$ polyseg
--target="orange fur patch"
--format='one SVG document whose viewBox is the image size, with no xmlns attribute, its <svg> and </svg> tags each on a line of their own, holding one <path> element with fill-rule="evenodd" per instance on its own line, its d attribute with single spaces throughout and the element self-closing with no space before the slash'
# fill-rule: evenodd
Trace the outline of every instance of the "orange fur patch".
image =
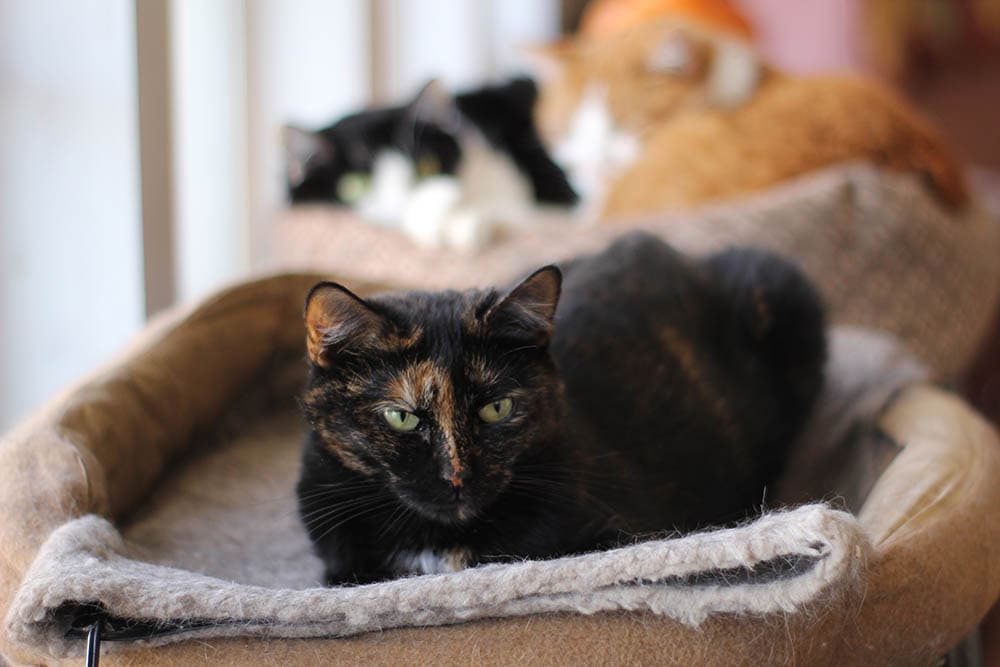
<svg viewBox="0 0 1000 667">
<path fill-rule="evenodd" d="M 391 401 L 412 410 L 416 410 L 422 407 L 430 407 L 435 391 L 436 382 L 441 374 L 439 370 L 431 361 L 424 360 L 412 364 L 404 368 L 400 373 L 393 377 L 386 388 L 386 397 Z"/>
<path fill-rule="evenodd" d="M 755 285 L 752 289 L 752 296 L 756 317 L 752 327 L 757 336 L 761 336 L 767 332 L 771 326 L 771 308 L 767 301 L 762 289 L 759 285 Z"/>
<path fill-rule="evenodd" d="M 704 373 L 693 345 L 671 326 L 661 331 L 661 339 L 671 354 L 677 361 L 681 370 L 692 387 L 697 391 L 698 395 L 704 403 L 724 426 L 725 430 L 732 431 L 736 425 L 728 405 L 715 389 Z"/>
<path fill-rule="evenodd" d="M 385 350 L 398 350 L 405 351 L 413 348 L 423 339 L 423 327 L 417 326 L 411 331 L 401 334 L 397 332 L 390 332 L 381 343 L 380 347 Z"/>
<path fill-rule="evenodd" d="M 453 387 L 449 373 L 429 360 L 423 360 L 408 366 L 391 381 L 386 389 L 387 398 L 392 402 L 415 410 L 421 408 L 430 408 L 433 412 L 435 420 L 442 433 L 445 446 L 445 452 L 450 468 L 450 481 L 457 487 L 463 486 L 461 477 L 465 470 L 455 437 L 456 427 L 455 400 Z"/>
<path fill-rule="evenodd" d="M 643 150 L 637 160 L 610 185 L 603 212 L 605 218 L 625 219 L 631 216 L 684 209 L 757 191 L 822 168 L 855 161 L 922 176 L 945 203 L 958 207 L 967 204 L 969 196 L 962 168 L 936 131 L 903 100 L 882 87 L 853 77 L 792 77 L 764 69 L 757 90 L 744 104 L 730 110 L 711 105 L 707 91 L 706 67 L 700 66 L 683 75 L 652 71 L 646 65 L 651 54 L 665 39 L 680 32 L 689 38 L 695 62 L 713 58 L 719 43 L 713 34 L 669 19 L 651 22 L 598 41 L 578 41 L 561 50 L 561 75 L 547 80 L 542 87 L 536 113 L 539 126 L 552 145 L 565 135 L 588 86 L 596 85 L 606 90 L 608 111 L 620 129 L 640 135 Z"/>
<path fill-rule="evenodd" d="M 323 442 L 323 447 L 339 459 L 342 464 L 347 468 L 365 475 L 369 475 L 374 474 L 375 470 L 366 465 L 352 452 L 332 434 L 324 429 L 320 428 L 317 432 Z"/>
<path fill-rule="evenodd" d="M 451 471 L 450 480 L 455 487 L 462 487 L 461 476 L 464 472 L 464 466 L 459 453 L 455 433 L 456 429 L 455 418 L 455 400 L 452 382 L 446 373 L 440 373 L 437 379 L 437 390 L 435 398 L 435 414 L 439 427 L 442 432 Z"/>
<path fill-rule="evenodd" d="M 483 359 L 479 357 L 471 357 L 466 364 L 466 372 L 470 380 L 474 383 L 481 386 L 488 386 L 494 384 L 499 378 L 498 373 Z"/>
</svg>

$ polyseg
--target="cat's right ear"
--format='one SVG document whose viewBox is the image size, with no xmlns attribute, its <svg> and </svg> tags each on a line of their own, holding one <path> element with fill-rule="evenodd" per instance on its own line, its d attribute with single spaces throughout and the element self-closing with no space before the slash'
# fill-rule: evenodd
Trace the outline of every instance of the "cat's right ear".
<svg viewBox="0 0 1000 667">
<path fill-rule="evenodd" d="M 423 86 L 409 106 L 408 113 L 413 120 L 438 126 L 450 133 L 456 133 L 461 124 L 461 115 L 453 95 L 439 79 L 433 79 Z"/>
<path fill-rule="evenodd" d="M 385 317 L 375 310 L 372 306 L 343 286 L 332 282 L 321 282 L 311 289 L 306 299 L 305 312 L 308 357 L 321 368 L 329 368 L 333 357 L 338 353 L 348 348 L 361 348 L 372 344 L 384 333 L 386 322 Z"/>
<path fill-rule="evenodd" d="M 536 345 L 544 345 L 548 343 L 552 333 L 556 308 L 560 297 L 562 278 L 561 270 L 552 264 L 536 271 L 516 286 L 487 312 L 486 321 L 490 331 L 494 335 L 523 340 Z"/>
<path fill-rule="evenodd" d="M 285 153 L 286 177 L 289 184 L 294 187 L 302 183 L 305 178 L 308 167 L 332 161 L 333 157 L 333 146 L 321 134 L 290 125 L 282 127 L 282 136 Z"/>
</svg>

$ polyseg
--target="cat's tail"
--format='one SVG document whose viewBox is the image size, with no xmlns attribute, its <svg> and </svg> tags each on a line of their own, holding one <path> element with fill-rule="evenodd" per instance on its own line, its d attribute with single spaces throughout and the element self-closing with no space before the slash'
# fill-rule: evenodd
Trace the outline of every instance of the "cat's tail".
<svg viewBox="0 0 1000 667">
<path fill-rule="evenodd" d="M 822 387 L 827 348 L 824 306 L 820 295 L 802 271 L 792 262 L 771 252 L 753 248 L 730 248 L 705 259 L 706 268 L 717 280 L 725 295 L 725 315 L 730 323 L 728 334 L 750 340 L 763 362 L 763 368 L 757 368 L 771 377 L 771 386 L 781 402 L 780 412 L 793 430 L 797 430 L 815 402 Z M 738 344 L 734 349 L 746 349 Z"/>
</svg>

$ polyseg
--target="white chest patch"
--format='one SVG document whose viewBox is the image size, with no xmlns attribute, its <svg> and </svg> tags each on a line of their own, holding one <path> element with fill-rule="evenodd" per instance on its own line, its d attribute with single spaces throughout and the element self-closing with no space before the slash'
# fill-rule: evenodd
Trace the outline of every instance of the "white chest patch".
<svg viewBox="0 0 1000 667">
<path fill-rule="evenodd" d="M 439 552 L 428 549 L 419 551 L 403 552 L 397 556 L 396 561 L 397 567 L 405 574 L 439 574 L 457 572 L 469 566 L 470 553 L 464 549 L 455 549 Z"/>
<path fill-rule="evenodd" d="M 635 161 L 641 151 L 638 137 L 617 127 L 607 107 L 607 92 L 602 86 L 591 84 L 585 91 L 577 108 L 572 116 L 567 134 L 555 144 L 554 153 L 556 159 L 567 173 L 571 183 L 580 196 L 585 210 L 598 212 L 602 206 L 610 182 Z"/>
<path fill-rule="evenodd" d="M 411 161 L 398 150 L 384 150 L 376 155 L 373 164 L 369 188 L 354 206 L 358 214 L 368 222 L 391 227 L 397 226 L 403 215 L 414 186 L 414 177 Z"/>
</svg>

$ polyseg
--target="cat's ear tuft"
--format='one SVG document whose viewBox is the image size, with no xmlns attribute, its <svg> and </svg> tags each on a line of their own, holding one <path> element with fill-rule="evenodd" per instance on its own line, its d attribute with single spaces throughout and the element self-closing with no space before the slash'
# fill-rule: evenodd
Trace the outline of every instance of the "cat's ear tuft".
<svg viewBox="0 0 1000 667">
<path fill-rule="evenodd" d="M 486 317 L 490 332 L 494 335 L 524 340 L 539 345 L 545 345 L 551 337 L 556 309 L 561 292 L 562 274 L 558 267 L 550 265 L 536 271 L 516 286 L 495 305 L 491 308 Z"/>
<path fill-rule="evenodd" d="M 436 125 L 450 133 L 455 133 L 461 122 L 461 116 L 453 95 L 439 79 L 431 79 L 420 91 L 410 105 L 409 109 L 412 116 L 416 121 Z"/>
<path fill-rule="evenodd" d="M 646 61 L 646 66 L 649 71 L 654 73 L 685 77 L 692 77 L 696 75 L 700 66 L 698 48 L 689 35 L 679 30 L 672 30 L 665 35 L 648 54 Z"/>
<path fill-rule="evenodd" d="M 285 154 L 286 177 L 289 184 L 294 187 L 302 183 L 307 173 L 308 167 L 330 162 L 333 157 L 333 146 L 321 134 L 290 125 L 282 127 L 282 136 Z"/>
<path fill-rule="evenodd" d="M 520 47 L 520 53 L 525 61 L 527 67 L 531 72 L 535 79 L 545 82 L 562 77 L 568 64 L 577 58 L 579 51 L 575 41 L 568 39 L 558 41 L 545 44 L 533 44 Z"/>
<path fill-rule="evenodd" d="M 719 106 L 731 108 L 741 105 L 753 96 L 758 86 L 761 75 L 761 64 L 757 55 L 750 44 L 734 39 L 723 38 L 716 46 L 709 73 L 706 82 L 706 92 L 710 101 Z"/>
<path fill-rule="evenodd" d="M 378 340 L 385 330 L 386 321 L 384 316 L 375 310 L 372 306 L 343 286 L 332 282 L 321 282 L 311 289 L 306 299 L 305 318 L 307 333 L 307 350 L 310 359 L 320 367 L 329 368 L 334 354 L 349 348 L 362 348 Z"/>
</svg>

